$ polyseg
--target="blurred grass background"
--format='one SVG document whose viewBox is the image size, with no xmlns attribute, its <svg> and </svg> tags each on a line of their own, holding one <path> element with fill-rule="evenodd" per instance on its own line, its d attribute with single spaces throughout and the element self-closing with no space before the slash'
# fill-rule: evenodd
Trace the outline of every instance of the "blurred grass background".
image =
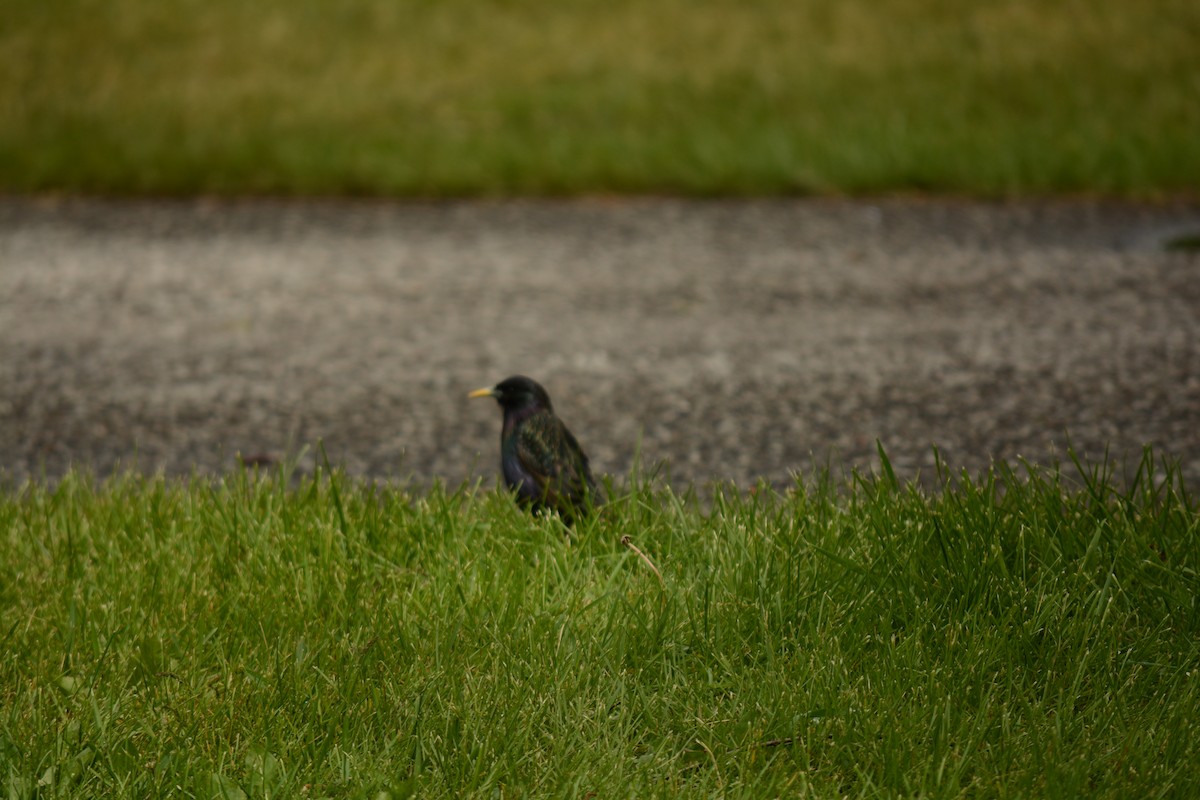
<svg viewBox="0 0 1200 800">
<path fill-rule="evenodd" d="M 565 0 L 265 0 L 252 4 L 223 0 L 0 0 L 0 192 L 363 194 L 424 196 L 654 192 L 693 194 L 955 192 L 988 196 L 1074 192 L 1143 197 L 1194 191 L 1200 184 L 1200 4 L 1194 0 L 984 1 L 967 4 L 942 0 Z"/>
</svg>

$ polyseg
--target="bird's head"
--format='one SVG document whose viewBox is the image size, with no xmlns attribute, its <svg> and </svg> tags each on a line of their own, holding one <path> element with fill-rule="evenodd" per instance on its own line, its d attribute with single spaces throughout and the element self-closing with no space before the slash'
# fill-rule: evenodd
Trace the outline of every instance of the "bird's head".
<svg viewBox="0 0 1200 800">
<path fill-rule="evenodd" d="M 472 391 L 468 396 L 472 398 L 483 397 L 493 397 L 506 412 L 541 409 L 552 410 L 550 398 L 545 389 L 535 381 L 525 376 L 512 376 L 492 387 Z"/>
</svg>

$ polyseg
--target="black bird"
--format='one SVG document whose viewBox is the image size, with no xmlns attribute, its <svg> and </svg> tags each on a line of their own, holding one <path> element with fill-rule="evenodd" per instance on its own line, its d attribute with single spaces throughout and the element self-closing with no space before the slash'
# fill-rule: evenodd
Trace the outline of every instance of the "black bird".
<svg viewBox="0 0 1200 800">
<path fill-rule="evenodd" d="M 539 383 L 525 376 L 512 376 L 493 387 L 470 392 L 469 397 L 495 397 L 504 413 L 501 437 L 501 466 L 506 486 L 516 491 L 518 503 L 534 512 L 547 509 L 556 510 L 568 525 L 578 513 L 600 502 L 601 496 L 590 470 L 588 459 L 575 437 L 554 413 L 548 393 Z"/>
</svg>

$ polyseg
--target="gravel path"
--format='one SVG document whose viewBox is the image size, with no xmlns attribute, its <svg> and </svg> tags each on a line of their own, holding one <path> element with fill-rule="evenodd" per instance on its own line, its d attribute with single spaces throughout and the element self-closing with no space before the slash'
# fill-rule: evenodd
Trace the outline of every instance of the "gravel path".
<svg viewBox="0 0 1200 800">
<path fill-rule="evenodd" d="M 237 454 L 273 460 L 319 439 L 354 474 L 424 482 L 495 476 L 500 415 L 494 403 L 466 400 L 467 391 L 519 372 L 541 380 L 602 473 L 627 474 L 639 442 L 646 461 L 667 460 L 674 482 L 765 477 L 777 485 L 821 462 L 872 467 L 879 438 L 902 476 L 930 475 L 935 443 L 948 465 L 976 470 L 993 458 L 1051 459 L 1070 442 L 1087 456 L 1135 457 L 1145 443 L 1179 460 L 1192 484 L 1200 484 L 1200 253 L 1164 251 L 1166 237 L 1200 229 L 1200 207 L 1084 203 L 976 204 L 953 201 L 728 201 L 624 200 L 434 203 L 57 201 L 0 199 L 0 469 L 12 479 L 60 474 L 73 462 L 104 473 L 125 465 L 175 474 L 228 469 Z"/>
</svg>

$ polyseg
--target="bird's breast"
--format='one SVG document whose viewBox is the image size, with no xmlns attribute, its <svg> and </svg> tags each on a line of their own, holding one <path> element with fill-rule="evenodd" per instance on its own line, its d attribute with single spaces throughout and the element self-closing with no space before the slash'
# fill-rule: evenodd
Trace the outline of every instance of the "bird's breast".
<svg viewBox="0 0 1200 800">
<path fill-rule="evenodd" d="M 522 466 L 514 448 L 512 452 L 503 452 L 501 462 L 502 472 L 506 486 L 511 489 L 516 490 L 521 497 L 532 500 L 537 498 L 539 494 L 536 482 L 531 474 Z"/>
</svg>

